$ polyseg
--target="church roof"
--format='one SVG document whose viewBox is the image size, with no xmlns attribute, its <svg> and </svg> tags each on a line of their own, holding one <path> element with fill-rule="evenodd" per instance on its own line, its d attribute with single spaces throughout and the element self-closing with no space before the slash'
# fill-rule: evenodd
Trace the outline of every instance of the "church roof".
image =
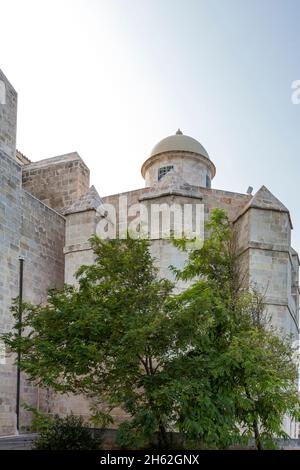
<svg viewBox="0 0 300 470">
<path fill-rule="evenodd" d="M 175 151 L 183 151 L 192 152 L 203 156 L 209 159 L 209 155 L 203 146 L 195 139 L 189 136 L 183 134 L 179 128 L 175 135 L 172 135 L 165 138 L 158 142 L 152 150 L 150 155 L 151 157 L 158 154 L 166 152 Z"/>
<path fill-rule="evenodd" d="M 103 203 L 103 202 L 96 189 L 94 186 L 91 186 L 88 191 L 84 194 L 76 201 L 70 206 L 63 211 L 64 215 L 91 210 L 97 210 Z"/>
</svg>

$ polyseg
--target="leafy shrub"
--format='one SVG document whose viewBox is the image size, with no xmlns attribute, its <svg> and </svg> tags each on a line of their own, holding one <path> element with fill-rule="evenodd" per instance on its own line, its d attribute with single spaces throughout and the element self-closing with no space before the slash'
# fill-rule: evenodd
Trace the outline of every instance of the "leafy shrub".
<svg viewBox="0 0 300 470">
<path fill-rule="evenodd" d="M 42 427 L 40 434 L 34 445 L 35 450 L 94 450 L 99 448 L 100 442 L 93 437 L 91 430 L 84 426 L 84 421 L 82 417 L 78 417 L 71 414 L 71 415 L 62 418 L 57 415 L 48 422 L 47 425 Z"/>
</svg>

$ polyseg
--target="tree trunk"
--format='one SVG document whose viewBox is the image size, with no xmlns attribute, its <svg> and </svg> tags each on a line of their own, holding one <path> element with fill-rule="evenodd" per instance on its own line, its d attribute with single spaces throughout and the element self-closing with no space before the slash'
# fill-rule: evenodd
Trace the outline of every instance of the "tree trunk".
<svg viewBox="0 0 300 470">
<path fill-rule="evenodd" d="M 159 447 L 163 449 L 165 449 L 169 447 L 169 443 L 167 433 L 165 428 L 163 424 L 160 421 L 159 428 Z"/>
<path fill-rule="evenodd" d="M 255 439 L 255 443 L 257 448 L 257 450 L 263 450 L 263 448 L 260 437 L 260 434 L 257 422 L 258 421 L 254 420 L 253 425 Z"/>
</svg>

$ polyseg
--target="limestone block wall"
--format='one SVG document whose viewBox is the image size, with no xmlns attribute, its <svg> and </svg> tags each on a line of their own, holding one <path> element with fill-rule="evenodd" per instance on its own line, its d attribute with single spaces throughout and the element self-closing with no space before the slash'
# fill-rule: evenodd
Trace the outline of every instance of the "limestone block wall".
<svg viewBox="0 0 300 470">
<path fill-rule="evenodd" d="M 49 287 L 54 288 L 62 287 L 64 282 L 64 270 L 63 249 L 65 241 L 65 219 L 60 215 L 43 204 L 26 191 L 22 191 L 22 214 L 20 234 L 20 251 L 25 260 L 24 293 L 28 292 L 32 300 L 37 304 L 45 300 L 45 293 Z"/>
<path fill-rule="evenodd" d="M 243 208 L 252 197 L 247 194 L 235 193 L 233 192 L 215 189 L 211 189 L 201 188 L 201 192 L 203 196 L 203 202 L 205 207 L 205 211 L 208 218 L 211 210 L 215 208 L 219 208 L 225 210 L 229 218 L 229 220 L 234 221 L 237 217 Z"/>
<path fill-rule="evenodd" d="M 60 212 L 65 208 L 70 206 L 74 202 L 78 200 L 89 188 L 89 181 L 90 173 L 87 167 L 76 152 L 69 154 L 43 160 L 24 165 L 22 171 L 23 188 L 50 207 Z"/>
<path fill-rule="evenodd" d="M 292 296 L 294 301 L 296 312 L 299 312 L 299 258 L 297 253 L 292 249 L 291 251 L 292 269 Z"/>
<path fill-rule="evenodd" d="M 250 269 L 249 254 L 250 230 L 249 223 L 250 225 L 249 216 L 249 210 L 240 217 L 234 222 L 235 239 L 236 247 L 237 251 L 239 255 L 239 272 L 241 277 L 241 281 L 244 287 L 248 288 L 250 280 L 250 274 L 249 267 Z"/>
<path fill-rule="evenodd" d="M 95 210 L 86 210 L 88 211 L 78 212 L 66 215 L 66 235 L 64 252 L 65 256 L 65 281 L 68 285 L 76 283 L 75 274 L 79 267 L 84 264 L 92 264 L 94 261 L 94 255 L 89 244 L 88 240 L 96 231 L 96 226 L 98 218 Z M 82 416 L 88 421 L 90 417 L 90 403 L 85 397 L 80 395 L 66 394 L 60 395 L 52 393 L 51 398 L 50 412 L 53 414 L 66 415 L 71 413 Z M 112 414 L 115 420 L 115 425 L 119 424 L 126 415 L 117 408 Z"/>
<path fill-rule="evenodd" d="M 24 257 L 24 300 L 31 301 L 37 303 L 45 300 L 48 287 L 62 287 L 64 278 L 64 263 L 63 256 L 65 221 L 63 217 L 46 206 L 22 189 L 21 183 L 22 171 L 17 162 L 0 151 L 0 333 L 11 331 L 13 320 L 10 310 L 12 299 L 18 296 L 19 278 L 19 256 Z M 5 354 L 2 344 L 0 358 L 0 435 L 6 435 L 15 433 L 16 417 L 15 413 L 16 381 L 16 369 L 13 364 L 14 358 Z M 31 385 L 22 376 L 21 400 L 36 405 L 37 401 L 37 389 Z M 29 423 L 29 414 L 21 412 L 21 426 L 26 427 Z"/>
<path fill-rule="evenodd" d="M 196 186 L 192 188 L 197 190 L 197 196 L 194 200 L 195 203 L 203 203 L 204 207 L 204 210 L 207 220 L 212 209 L 216 208 L 220 208 L 225 210 L 230 220 L 235 220 L 243 208 L 251 198 L 249 195 L 214 189 L 209 189 Z M 127 198 L 128 207 L 144 202 L 146 198 L 151 192 L 151 187 L 145 188 L 118 194 L 110 195 L 102 198 L 104 203 L 113 205 L 115 208 L 117 216 L 117 225 L 119 222 L 119 203 L 120 197 Z M 193 196 L 188 197 L 184 195 L 180 196 L 180 192 L 176 192 L 176 188 L 174 188 L 173 198 L 170 202 L 182 203 L 183 200 L 185 203 L 193 202 Z M 160 202 L 161 194 L 158 192 L 156 196 L 151 197 L 151 202 L 155 204 Z M 137 216 L 129 213 L 128 218 L 129 224 Z"/>
<path fill-rule="evenodd" d="M 62 288 L 64 281 L 64 269 L 63 254 L 65 222 L 64 218 L 43 204 L 31 195 L 25 191 L 21 192 L 21 207 L 22 211 L 21 215 L 20 238 L 20 254 L 24 259 L 24 299 L 36 303 L 42 303 L 46 300 L 47 290 L 50 288 Z M 22 381 L 21 397 L 22 401 L 38 407 L 38 389 L 23 376 Z M 25 429 L 30 425 L 31 414 L 22 409 L 20 419 L 20 424 Z"/>
<path fill-rule="evenodd" d="M 17 296 L 18 290 L 18 260 L 20 245 L 19 235 L 21 214 L 20 196 L 21 180 L 21 169 L 14 160 L 0 150 L 0 333 L 8 332 L 11 328 L 12 324 L 12 318 L 9 310 L 12 298 Z M 16 373 L 12 358 L 6 358 L 3 345 L 1 345 L 0 368 L 0 434 L 5 435 L 14 433 L 15 427 L 15 407 Z"/>
<path fill-rule="evenodd" d="M 128 210 L 127 219 L 128 224 L 132 223 L 138 214 L 134 211 L 129 211 L 134 205 L 136 210 L 140 202 L 149 206 L 153 203 L 158 204 L 171 203 L 184 204 L 204 204 L 205 218 L 208 218 L 211 210 L 216 207 L 224 208 L 232 219 L 249 200 L 249 196 L 222 191 L 201 189 L 202 196 L 193 198 L 182 195 L 168 195 L 162 196 L 158 193 L 154 199 L 143 199 L 151 190 L 147 188 L 109 196 L 102 199 L 105 204 L 111 204 L 115 209 L 117 226 L 122 225 L 119 209 L 120 197 L 127 198 L 127 206 Z M 95 233 L 99 218 L 94 210 L 90 210 L 66 215 L 66 239 L 64 252 L 65 256 L 65 283 L 75 283 L 74 275 L 77 269 L 83 264 L 91 264 L 94 260 L 94 256 L 90 248 L 88 241 L 91 235 Z M 160 275 L 174 280 L 168 266 L 183 267 L 186 260 L 186 255 L 178 250 L 167 240 L 158 239 L 151 242 L 151 252 L 156 260 Z M 64 415 L 71 412 L 89 418 L 89 403 L 83 396 L 65 395 L 56 395 L 51 397 L 51 412 Z M 116 408 L 113 413 L 116 427 L 125 417 L 125 413 Z M 177 285 L 178 290 L 187 285 L 183 283 Z"/>
<path fill-rule="evenodd" d="M 0 69 L 0 150 L 8 155 L 12 158 L 15 158 L 16 146 L 16 132 L 17 110 L 17 93 L 7 79 Z"/>
<path fill-rule="evenodd" d="M 272 315 L 272 323 L 280 329 L 286 334 L 293 334 L 296 338 L 298 334 L 299 320 L 297 307 L 293 293 L 298 277 L 298 270 L 296 264 L 291 255 L 291 249 L 290 245 L 291 235 L 291 226 L 289 214 L 283 212 L 251 208 L 249 211 L 249 259 L 250 283 L 257 286 L 264 295 L 268 308 L 269 313 Z"/>
<path fill-rule="evenodd" d="M 289 214 L 285 212 L 250 208 L 240 216 L 242 211 L 250 200 L 252 196 L 213 189 L 201 188 L 195 192 L 197 197 L 187 196 L 170 187 L 170 192 L 162 194 L 157 189 L 157 194 L 153 194 L 150 187 L 121 194 L 116 194 L 103 198 L 104 204 L 110 204 L 115 208 L 117 228 L 124 225 L 119 209 L 120 198 L 127 200 L 127 219 L 128 225 L 133 222 L 138 214 L 139 203 L 145 204 L 150 211 L 151 204 L 204 204 L 205 221 L 208 219 L 213 208 L 222 208 L 227 212 L 229 219 L 233 221 L 237 237 L 237 247 L 240 253 L 241 270 L 246 288 L 251 284 L 257 285 L 266 297 L 267 311 L 272 317 L 272 323 L 288 333 L 297 334 L 298 316 L 298 284 L 299 280 L 298 269 L 298 256 L 290 247 L 290 236 L 291 228 Z M 74 272 L 82 264 L 93 263 L 93 255 L 86 240 L 95 232 L 98 219 L 95 211 L 84 212 L 67 215 L 65 256 L 66 260 L 66 282 L 74 282 Z M 187 257 L 172 246 L 168 240 L 156 239 L 151 241 L 151 252 L 156 261 L 161 276 L 173 279 L 168 266 L 183 267 Z M 82 397 L 60 396 L 56 397 L 52 408 L 64 414 L 71 410 L 77 414 L 88 416 L 88 402 Z M 296 424 L 287 419 L 285 426 L 286 431 L 293 437 L 296 432 Z M 124 415 L 119 409 L 115 413 L 116 424 L 124 419 Z M 178 290 L 186 286 L 177 285 Z"/>
<path fill-rule="evenodd" d="M 68 284 L 72 284 L 76 281 L 74 276 L 79 267 L 84 264 L 92 264 L 94 260 L 94 255 L 90 247 L 88 240 L 96 231 L 96 211 L 92 210 L 75 213 L 66 215 L 66 236 L 64 252 L 65 256 L 65 282 Z"/>
<path fill-rule="evenodd" d="M 173 274 L 170 270 L 170 266 L 174 266 L 178 269 L 182 269 L 186 262 L 187 257 L 185 253 L 180 251 L 175 247 L 167 240 L 152 240 L 151 245 L 150 251 L 153 258 L 154 258 L 156 267 L 159 269 L 159 274 L 161 277 L 169 279 L 173 282 L 175 282 L 175 278 Z M 181 281 L 176 281 L 176 290 L 179 291 L 185 289 L 188 285 L 188 283 Z"/>
<path fill-rule="evenodd" d="M 159 168 L 170 165 L 173 166 L 175 171 L 179 173 L 186 182 L 195 186 L 207 187 L 207 176 L 209 181 L 213 178 L 215 173 L 213 164 L 208 159 L 197 154 L 193 154 L 192 152 L 181 152 L 166 152 L 151 158 L 146 161 L 142 168 L 142 173 L 145 179 L 145 187 L 152 187 L 158 180 L 158 174 Z"/>
<path fill-rule="evenodd" d="M 149 215 L 151 211 L 151 204 L 166 204 L 171 205 L 175 203 L 183 206 L 185 204 L 203 204 L 205 220 L 208 220 L 212 209 L 217 208 L 221 208 L 225 210 L 231 220 L 234 220 L 238 214 L 251 197 L 247 195 L 213 189 L 209 189 L 196 187 L 199 191 L 198 197 L 187 197 L 183 192 L 181 196 L 179 193 L 167 195 L 162 195 L 158 192 L 156 196 L 152 196 L 151 188 L 142 189 L 125 193 L 108 196 L 103 198 L 103 202 L 114 206 L 116 213 L 116 223 L 118 228 L 120 223 L 119 204 L 120 198 L 127 198 L 128 214 L 128 226 L 133 222 L 137 214 L 135 211 L 130 213 L 130 208 L 134 207 L 138 208 L 139 203 L 144 204 L 148 209 Z M 173 279 L 169 266 L 183 267 L 186 260 L 186 255 L 172 246 L 168 240 L 152 240 L 152 253 L 156 260 L 161 275 L 168 278 Z M 244 217 L 244 223 L 240 222 L 237 231 L 241 234 L 239 237 L 244 247 L 248 247 L 248 220 Z M 248 261 L 244 260 L 243 265 L 248 266 Z M 183 285 L 177 285 L 178 289 L 184 287 Z M 243 256 L 247 259 L 247 253 Z M 151 195 L 151 199 L 146 199 Z"/>
</svg>

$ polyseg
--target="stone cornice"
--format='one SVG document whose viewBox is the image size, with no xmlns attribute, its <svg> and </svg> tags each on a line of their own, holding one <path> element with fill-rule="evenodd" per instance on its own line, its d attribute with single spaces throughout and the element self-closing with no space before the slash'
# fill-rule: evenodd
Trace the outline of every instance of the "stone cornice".
<svg viewBox="0 0 300 470">
<path fill-rule="evenodd" d="M 290 249 L 290 247 L 286 245 L 281 245 L 271 244 L 259 242 L 248 242 L 248 246 L 243 248 L 238 254 L 238 256 L 241 256 L 246 252 L 252 249 L 257 250 L 272 252 L 285 253 L 289 255 L 289 259 L 291 264 L 293 265 L 292 256 Z"/>
<path fill-rule="evenodd" d="M 139 202 L 146 200 L 151 200 L 166 196 L 177 196 L 186 197 L 194 199 L 203 200 L 203 196 L 199 194 L 198 195 L 193 193 L 189 191 L 181 190 L 175 190 L 171 189 L 169 190 L 164 190 L 160 192 L 151 193 L 151 192 L 144 194 L 140 197 L 138 198 Z"/>
<path fill-rule="evenodd" d="M 241 213 L 237 216 L 235 220 L 233 220 L 233 223 L 235 223 L 246 213 L 251 209 L 265 211 L 269 211 L 283 213 L 287 214 L 288 216 L 291 228 L 292 230 L 293 228 L 293 226 L 291 218 L 290 213 L 288 210 L 284 211 L 272 208 L 262 208 L 258 206 L 252 205 L 251 207 L 247 207 L 243 209 Z"/>
<path fill-rule="evenodd" d="M 64 254 L 67 254 L 75 252 L 86 251 L 92 250 L 91 246 L 89 242 L 85 242 L 81 243 L 72 245 L 66 245 L 63 250 Z"/>
</svg>

